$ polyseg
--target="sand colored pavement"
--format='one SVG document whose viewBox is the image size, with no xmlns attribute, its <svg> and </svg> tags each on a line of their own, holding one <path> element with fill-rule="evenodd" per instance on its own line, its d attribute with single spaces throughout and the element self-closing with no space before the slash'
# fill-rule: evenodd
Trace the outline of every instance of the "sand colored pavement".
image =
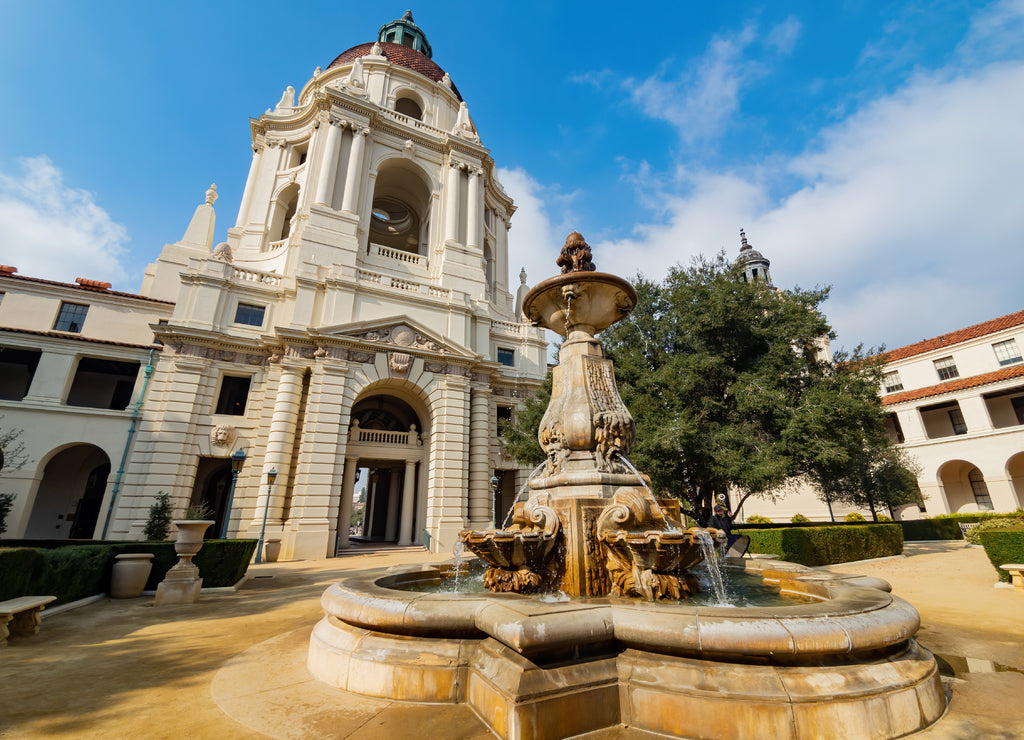
<svg viewBox="0 0 1024 740">
<path fill-rule="evenodd" d="M 121 601 L 106 599 L 45 618 L 41 633 L 33 638 L 13 637 L 0 654 L 0 738 L 80 737 L 85 738 L 486 738 L 492 735 L 466 706 L 400 704 L 350 695 L 311 680 L 303 668 L 309 630 L 322 615 L 319 599 L 325 587 L 343 575 L 400 563 L 437 561 L 439 556 L 407 548 L 314 561 L 251 566 L 247 583 L 237 592 L 204 594 L 196 604 L 154 608 L 152 597 Z M 921 644 L 942 656 L 953 701 L 947 715 L 935 726 L 917 735 L 932 740 L 959 738 L 1024 738 L 1024 592 L 993 588 L 995 573 L 982 551 L 962 543 L 910 543 L 903 557 L 833 567 L 880 577 L 893 584 L 893 592 L 914 604 L 922 614 Z M 655 737 L 622 727 L 588 735 L 602 740 Z"/>
</svg>

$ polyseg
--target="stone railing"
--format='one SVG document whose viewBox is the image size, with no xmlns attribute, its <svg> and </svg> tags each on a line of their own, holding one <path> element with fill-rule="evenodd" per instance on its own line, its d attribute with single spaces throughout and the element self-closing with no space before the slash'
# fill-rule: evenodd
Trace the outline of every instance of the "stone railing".
<svg viewBox="0 0 1024 740">
<path fill-rule="evenodd" d="M 491 327 L 494 331 L 505 334 L 510 334 L 519 336 L 523 335 L 524 325 L 519 323 L 513 323 L 495 320 L 492 320 Z"/>
<path fill-rule="evenodd" d="M 269 286 L 280 286 L 282 277 L 276 273 L 272 273 L 235 267 L 233 271 L 234 280 L 257 283 Z"/>
<path fill-rule="evenodd" d="M 366 282 L 384 287 L 392 288 L 412 293 L 416 293 L 446 300 L 450 299 L 451 294 L 450 290 L 392 276 L 385 275 L 367 270 L 357 269 L 357 279 L 362 282 Z"/>
<path fill-rule="evenodd" d="M 385 258 L 422 266 L 427 266 L 427 257 L 419 254 L 371 243 L 371 249 L 372 253 Z"/>
<path fill-rule="evenodd" d="M 444 136 L 446 132 L 423 122 L 387 108 L 382 108 L 378 110 L 382 116 L 412 128 L 418 129 L 436 136 Z"/>
<path fill-rule="evenodd" d="M 418 446 L 422 444 L 419 434 L 414 426 L 408 431 L 392 431 L 361 428 L 357 421 L 352 424 L 350 435 L 350 442 L 390 445 L 409 445 Z"/>
</svg>

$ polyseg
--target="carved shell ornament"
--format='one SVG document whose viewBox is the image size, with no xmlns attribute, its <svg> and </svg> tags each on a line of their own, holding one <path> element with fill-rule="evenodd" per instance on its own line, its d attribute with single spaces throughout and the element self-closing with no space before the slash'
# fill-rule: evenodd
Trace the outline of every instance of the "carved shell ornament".
<svg viewBox="0 0 1024 740">
<path fill-rule="evenodd" d="M 210 439 L 212 444 L 216 447 L 230 447 L 237 437 L 237 431 L 233 426 L 222 424 L 214 427 L 210 433 Z"/>
</svg>

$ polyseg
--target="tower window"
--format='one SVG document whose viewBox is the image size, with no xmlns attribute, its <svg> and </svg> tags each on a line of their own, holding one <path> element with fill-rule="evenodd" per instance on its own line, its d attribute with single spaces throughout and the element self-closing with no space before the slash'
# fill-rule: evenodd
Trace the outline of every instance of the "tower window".
<svg viewBox="0 0 1024 740">
<path fill-rule="evenodd" d="M 414 100 L 407 97 L 396 99 L 395 106 L 395 111 L 416 120 L 422 120 L 423 111 L 420 105 Z"/>
<path fill-rule="evenodd" d="M 511 367 L 515 365 L 515 352 L 513 349 L 499 348 L 497 350 L 497 360 L 500 364 Z"/>
<path fill-rule="evenodd" d="M 58 314 L 53 327 L 53 330 L 76 333 L 81 333 L 84 320 L 88 311 L 89 305 L 61 302 Z"/>
<path fill-rule="evenodd" d="M 265 307 L 251 304 L 239 303 L 236 309 L 234 323 L 260 327 L 263 325 L 265 314 Z"/>
<path fill-rule="evenodd" d="M 1014 338 L 1006 340 L 993 344 L 993 349 L 1000 366 L 1004 366 L 1018 363 L 1024 361 Z"/>
<path fill-rule="evenodd" d="M 222 383 L 215 413 L 227 415 L 244 415 L 251 379 L 250 377 L 224 376 Z"/>
<path fill-rule="evenodd" d="M 948 380 L 958 378 L 959 374 L 958 370 L 952 356 L 948 356 L 934 361 L 934 365 L 940 380 Z"/>
</svg>

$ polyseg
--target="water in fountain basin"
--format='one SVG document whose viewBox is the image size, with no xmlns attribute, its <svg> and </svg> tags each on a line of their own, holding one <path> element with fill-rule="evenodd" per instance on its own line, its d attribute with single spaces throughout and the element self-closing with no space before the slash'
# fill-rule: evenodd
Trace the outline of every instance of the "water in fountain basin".
<svg viewBox="0 0 1024 740">
<path fill-rule="evenodd" d="M 710 587 L 714 597 L 713 605 L 720 606 L 725 606 L 729 605 L 723 578 L 722 572 L 719 566 L 717 550 L 713 539 L 709 533 L 697 531 L 697 537 L 703 558 L 702 564 L 704 571 L 706 584 L 702 584 Z"/>
<path fill-rule="evenodd" d="M 667 517 L 655 498 L 651 489 L 640 473 L 626 456 L 619 451 L 616 455 L 637 478 L 646 490 L 654 504 L 663 521 L 669 525 L 664 531 L 670 533 L 679 531 L 675 526 L 671 526 L 670 521 Z"/>
<path fill-rule="evenodd" d="M 515 498 L 503 521 L 501 529 L 507 529 L 509 525 L 515 509 L 515 504 L 521 501 L 524 493 L 527 489 L 530 481 L 542 470 L 546 463 L 546 461 L 536 467 L 530 474 L 520 489 Z"/>
</svg>

